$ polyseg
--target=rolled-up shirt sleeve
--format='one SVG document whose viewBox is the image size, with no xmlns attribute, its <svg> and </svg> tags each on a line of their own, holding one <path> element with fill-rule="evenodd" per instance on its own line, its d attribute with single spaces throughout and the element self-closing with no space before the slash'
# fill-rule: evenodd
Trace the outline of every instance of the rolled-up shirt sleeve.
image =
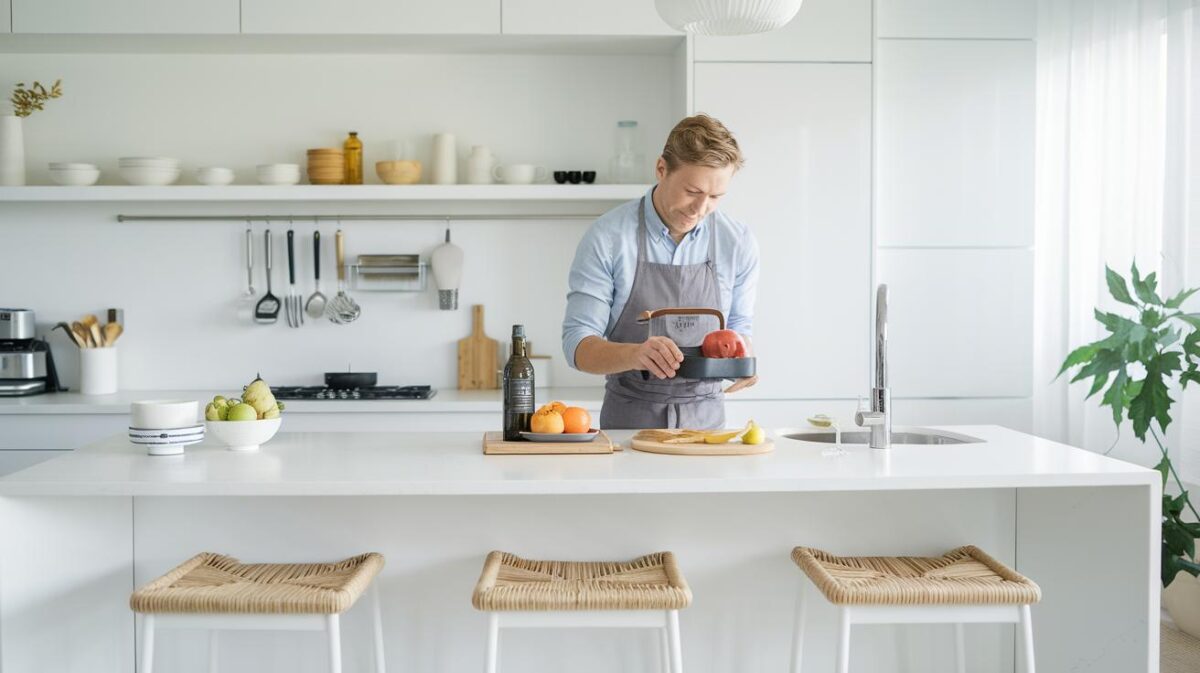
<svg viewBox="0 0 1200 673">
<path fill-rule="evenodd" d="M 727 320 L 727 328 L 748 337 L 753 336 L 753 320 L 759 271 L 759 250 L 756 238 L 748 229 L 740 242 L 735 259 L 736 270 L 732 287 L 730 311 Z"/>
<path fill-rule="evenodd" d="M 614 281 L 613 258 L 608 246 L 603 245 L 598 231 L 593 226 L 580 241 L 569 275 L 569 289 L 562 331 L 563 352 L 567 362 L 576 369 L 575 353 L 581 341 L 590 336 L 604 337 L 608 327 L 614 298 Z"/>
</svg>

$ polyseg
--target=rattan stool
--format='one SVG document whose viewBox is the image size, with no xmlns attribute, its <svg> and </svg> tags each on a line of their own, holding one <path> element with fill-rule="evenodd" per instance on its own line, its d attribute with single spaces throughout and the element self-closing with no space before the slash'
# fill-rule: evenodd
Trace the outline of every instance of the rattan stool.
<svg viewBox="0 0 1200 673">
<path fill-rule="evenodd" d="M 963 546 L 938 557 L 839 557 L 816 549 L 796 547 L 791 558 L 804 572 L 798 592 L 791 672 L 800 673 L 805 619 L 805 591 L 810 582 L 832 603 L 838 607 L 840 631 L 836 671 L 848 673 L 850 630 L 851 624 L 926 624 L 949 623 L 955 625 L 956 664 L 958 673 L 965 673 L 965 656 L 962 625 L 966 623 L 1019 623 L 1026 673 L 1035 673 L 1030 605 L 1040 600 L 1041 592 L 1036 584 L 973 546 Z"/>
<path fill-rule="evenodd" d="M 526 560 L 507 553 L 493 551 L 488 555 L 471 600 L 475 608 L 489 613 L 485 673 L 495 673 L 498 665 L 500 628 L 618 627 L 655 629 L 660 636 L 663 671 L 682 673 L 681 647 L 677 611 L 691 604 L 691 592 L 670 552 L 651 554 L 626 562 L 574 562 Z"/>
<path fill-rule="evenodd" d="M 339 615 L 349 609 L 367 589 L 371 588 L 376 673 L 385 673 L 378 591 L 372 581 L 383 566 L 383 557 L 372 552 L 334 563 L 286 564 L 244 564 L 233 558 L 213 553 L 202 553 L 136 590 L 130 598 L 131 609 L 142 614 L 142 636 L 141 673 L 152 673 L 156 628 L 207 629 L 210 633 L 209 670 L 217 671 L 217 633 L 221 630 L 302 630 L 323 631 L 327 634 L 330 670 L 335 673 L 341 672 L 341 648 Z"/>
</svg>

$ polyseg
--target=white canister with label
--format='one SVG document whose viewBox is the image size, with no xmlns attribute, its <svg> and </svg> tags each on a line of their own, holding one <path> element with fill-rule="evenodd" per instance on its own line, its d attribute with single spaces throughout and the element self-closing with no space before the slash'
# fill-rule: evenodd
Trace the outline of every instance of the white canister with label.
<svg viewBox="0 0 1200 673">
<path fill-rule="evenodd" d="M 98 348 L 79 348 L 80 358 L 80 392 L 85 395 L 99 395 L 116 393 L 118 389 L 117 352 L 116 347 L 102 347 Z"/>
</svg>

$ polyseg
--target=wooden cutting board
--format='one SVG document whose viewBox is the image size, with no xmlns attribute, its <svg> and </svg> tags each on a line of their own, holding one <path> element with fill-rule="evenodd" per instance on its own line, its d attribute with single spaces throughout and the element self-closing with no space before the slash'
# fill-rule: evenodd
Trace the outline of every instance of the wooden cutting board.
<svg viewBox="0 0 1200 673">
<path fill-rule="evenodd" d="M 775 450 L 774 442 L 770 439 L 765 440 L 762 444 L 752 445 L 735 442 L 729 442 L 722 444 L 692 443 L 666 443 L 646 438 L 640 432 L 633 437 L 631 444 L 632 448 L 639 451 L 664 454 L 683 455 L 704 455 L 713 456 L 736 455 L 750 455 L 766 453 Z"/>
<path fill-rule="evenodd" d="M 619 446 L 615 445 L 605 432 L 600 431 L 595 439 L 589 442 L 554 442 L 508 441 L 503 440 L 503 431 L 489 431 L 484 434 L 483 447 L 484 453 L 489 455 L 552 454 L 609 454 L 620 450 Z"/>
<path fill-rule="evenodd" d="M 486 336 L 484 332 L 484 305 L 474 305 L 472 316 L 472 331 L 470 335 L 458 341 L 458 389 L 465 390 L 496 389 L 496 377 L 499 346 L 497 341 Z"/>
</svg>

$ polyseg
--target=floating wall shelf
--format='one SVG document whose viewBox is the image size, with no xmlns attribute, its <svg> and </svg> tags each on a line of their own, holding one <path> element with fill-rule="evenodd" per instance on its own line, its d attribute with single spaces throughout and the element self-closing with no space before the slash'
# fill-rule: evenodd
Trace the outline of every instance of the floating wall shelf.
<svg viewBox="0 0 1200 673">
<path fill-rule="evenodd" d="M 253 185 L 209 186 L 194 185 L 150 186 L 100 186 L 78 187 L 42 186 L 0 187 L 0 202 L 312 202 L 488 201 L 501 202 L 569 202 L 624 201 L 639 197 L 648 189 L 648 185 L 579 185 L 535 184 L 531 185 L 309 185 L 275 186 Z"/>
</svg>

